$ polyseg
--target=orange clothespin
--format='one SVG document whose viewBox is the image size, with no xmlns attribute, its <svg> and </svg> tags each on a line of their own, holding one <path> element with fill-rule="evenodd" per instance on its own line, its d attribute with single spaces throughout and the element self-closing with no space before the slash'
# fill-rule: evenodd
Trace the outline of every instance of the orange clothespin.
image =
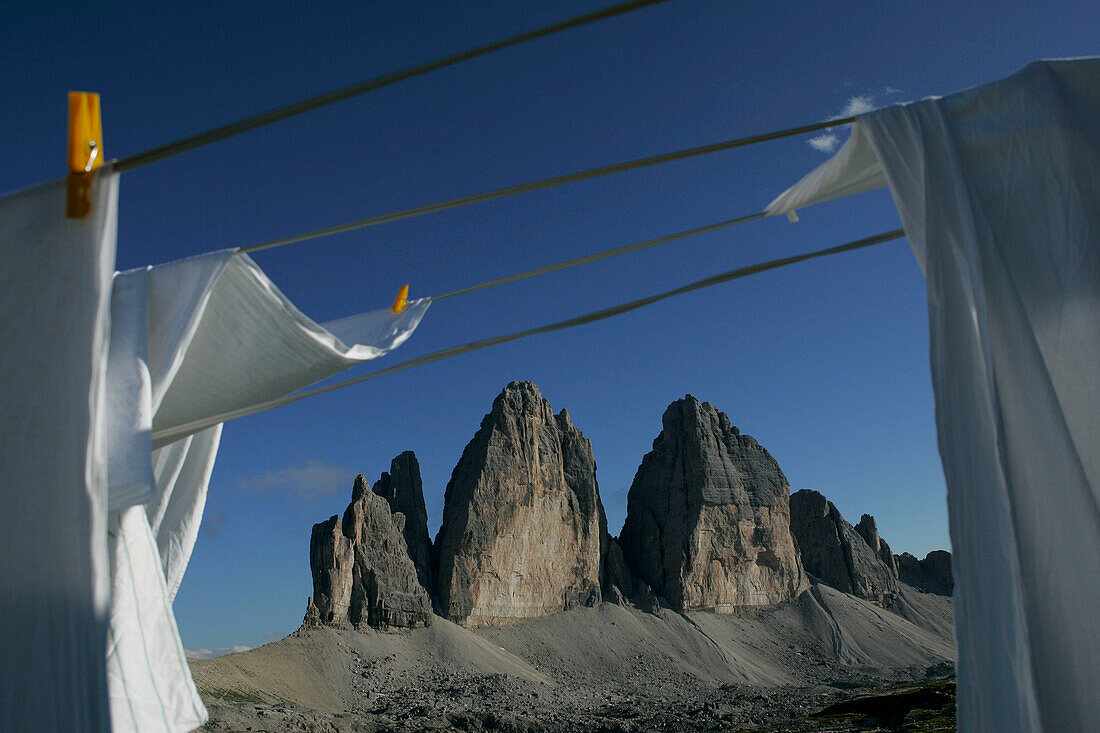
<svg viewBox="0 0 1100 733">
<path fill-rule="evenodd" d="M 391 309 L 395 314 L 399 314 L 404 311 L 407 306 L 407 301 L 409 290 L 409 285 L 402 285 Z"/>
<path fill-rule="evenodd" d="M 68 126 L 68 156 L 67 217 L 77 219 L 84 218 L 91 209 L 92 170 L 103 165 L 103 144 L 99 94 L 86 92 L 70 92 L 68 96 L 69 107 Z"/>
</svg>

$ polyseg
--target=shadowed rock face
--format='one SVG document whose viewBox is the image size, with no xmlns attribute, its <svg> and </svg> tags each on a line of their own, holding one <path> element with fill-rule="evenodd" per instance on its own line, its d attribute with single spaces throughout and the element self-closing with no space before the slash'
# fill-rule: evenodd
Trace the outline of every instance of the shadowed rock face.
<svg viewBox="0 0 1100 733">
<path fill-rule="evenodd" d="M 663 429 L 644 458 L 628 493 L 628 514 L 619 542 L 636 579 L 647 584 L 676 610 L 701 609 L 730 612 L 742 607 L 773 605 L 794 597 L 808 586 L 789 528 L 789 485 L 776 461 L 753 438 L 741 434 L 724 413 L 690 395 L 669 405 L 663 417 Z"/>
<path fill-rule="evenodd" d="M 437 540 L 439 596 L 444 616 L 467 627 L 507 624 L 513 620 L 547 615 L 581 604 L 592 604 L 600 601 L 601 543 L 606 535 L 606 525 L 595 476 L 595 463 L 589 442 L 572 423 L 564 410 L 556 416 L 533 382 L 512 382 L 502 391 L 463 454 L 446 489 L 443 523 Z"/>
<path fill-rule="evenodd" d="M 800 549 L 802 561 L 806 571 L 838 590 L 887 606 L 892 602 L 898 591 L 897 579 L 893 567 L 885 564 L 866 538 L 848 523 L 832 503 L 816 491 L 804 489 L 790 496 L 790 527 Z M 873 520 L 862 524 L 869 536 Z M 877 539 L 877 527 L 873 536 Z"/>
<path fill-rule="evenodd" d="M 607 537 L 605 542 L 606 548 L 603 561 L 603 576 L 602 589 L 604 600 L 622 605 L 627 605 L 629 600 L 635 593 L 635 585 L 618 539 Z"/>
<path fill-rule="evenodd" d="M 387 500 L 392 512 L 401 512 L 405 518 L 403 533 L 410 557 L 413 561 L 420 583 L 430 595 L 435 593 L 432 546 L 427 527 L 427 516 L 419 464 L 413 451 L 405 451 L 392 460 L 389 473 L 384 472 L 372 488 L 373 492 Z"/>
<path fill-rule="evenodd" d="M 900 579 L 906 583 L 930 592 L 943 595 L 951 595 L 953 591 L 953 578 L 951 553 L 944 550 L 933 550 L 923 560 L 919 560 L 914 556 L 908 553 L 903 553 L 895 557 L 899 570 Z"/>
<path fill-rule="evenodd" d="M 894 575 L 898 576 L 898 569 L 897 562 L 888 544 L 879 535 L 876 522 L 873 516 L 868 514 L 863 514 L 859 523 L 855 526 L 855 530 L 867 543 L 872 550 Z"/>
<path fill-rule="evenodd" d="M 384 630 L 430 626 L 432 614 L 431 600 L 418 579 L 416 569 L 408 553 L 403 535 L 405 519 L 403 514 L 392 514 L 388 502 L 372 492 L 364 477 L 360 474 L 355 481 L 352 501 L 341 519 L 336 516 L 313 526 L 310 544 L 310 560 L 315 592 L 307 610 L 304 625 L 368 626 Z"/>
</svg>

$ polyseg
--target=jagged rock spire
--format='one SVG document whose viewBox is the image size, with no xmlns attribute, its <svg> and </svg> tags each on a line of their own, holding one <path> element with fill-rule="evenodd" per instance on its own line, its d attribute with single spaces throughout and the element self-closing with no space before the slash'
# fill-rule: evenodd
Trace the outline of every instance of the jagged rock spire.
<svg viewBox="0 0 1100 733">
<path fill-rule="evenodd" d="M 607 530 L 595 475 L 595 464 L 590 443 L 572 423 L 564 410 L 556 416 L 533 382 L 512 382 L 501 392 L 465 450 L 446 489 L 443 524 L 436 542 L 439 561 L 439 596 L 443 612 L 449 619 L 468 626 L 500 625 L 516 619 L 542 616 L 577 605 L 600 602 L 601 541 Z"/>
<path fill-rule="evenodd" d="M 897 577 L 892 566 L 886 565 L 867 539 L 874 521 L 862 523 L 867 534 L 861 536 L 843 517 L 834 505 L 817 491 L 802 489 L 790 497 L 791 531 L 798 543 L 805 570 L 836 589 L 888 606 L 898 593 Z M 873 536 L 877 539 L 877 527 Z"/>
<path fill-rule="evenodd" d="M 730 612 L 742 607 L 775 605 L 796 595 L 808 586 L 789 528 L 788 483 L 776 461 L 758 442 L 732 426 L 727 415 L 689 395 L 670 404 L 663 416 L 663 429 L 654 441 L 652 451 L 644 457 L 628 493 L 628 512 L 620 542 L 636 578 L 648 584 L 677 610 L 702 609 Z"/>
<path fill-rule="evenodd" d="M 392 460 L 389 472 L 384 472 L 372 488 L 375 493 L 387 500 L 392 512 L 404 514 L 405 520 L 403 534 L 411 558 L 415 566 L 420 583 L 430 595 L 435 595 L 433 550 L 427 527 L 427 515 L 419 463 L 413 451 L 405 451 Z"/>
<path fill-rule="evenodd" d="M 368 626 L 385 630 L 430 626 L 432 614 L 431 600 L 418 579 L 416 569 L 408 553 L 402 532 L 405 522 L 403 514 L 392 514 L 388 502 L 372 492 L 363 475 L 355 478 L 351 502 L 342 518 L 336 516 L 313 526 L 310 544 L 310 562 L 314 585 L 314 594 L 307 609 L 305 625 Z"/>
</svg>

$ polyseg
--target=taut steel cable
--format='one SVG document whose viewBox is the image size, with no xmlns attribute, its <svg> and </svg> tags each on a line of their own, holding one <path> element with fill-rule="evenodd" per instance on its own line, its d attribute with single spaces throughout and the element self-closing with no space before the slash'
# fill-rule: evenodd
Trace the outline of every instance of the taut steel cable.
<svg viewBox="0 0 1100 733">
<path fill-rule="evenodd" d="M 240 251 L 250 253 L 303 242 L 350 231 L 402 220 L 474 204 L 641 168 L 824 129 L 854 122 L 855 116 L 832 120 L 675 151 L 533 181 L 358 220 L 244 247 Z"/>
<path fill-rule="evenodd" d="M 727 271 L 668 291 L 536 328 L 481 340 L 433 352 L 365 375 L 340 382 L 301 391 L 270 401 L 229 412 L 212 419 L 198 421 L 153 433 L 154 444 L 165 444 L 221 422 L 248 416 L 391 374 L 523 338 L 574 327 L 617 316 L 652 304 L 671 297 L 808 260 L 868 247 L 906 236 L 902 228 L 814 252 L 773 260 Z"/>
<path fill-rule="evenodd" d="M 285 119 L 405 80 L 511 46 L 660 3 L 667 0 L 630 0 L 515 36 L 376 77 L 264 112 L 126 157 L 113 161 L 114 168 L 120 172 L 131 170 Z"/>
</svg>

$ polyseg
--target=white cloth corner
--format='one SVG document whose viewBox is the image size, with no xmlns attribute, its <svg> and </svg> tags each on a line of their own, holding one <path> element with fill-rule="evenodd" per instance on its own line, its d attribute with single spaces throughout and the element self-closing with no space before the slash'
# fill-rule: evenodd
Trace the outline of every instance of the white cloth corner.
<svg viewBox="0 0 1100 733">
<path fill-rule="evenodd" d="M 881 164 L 858 119 L 852 124 L 850 137 L 834 155 L 781 194 L 765 208 L 765 214 L 773 216 L 785 213 L 789 215 L 801 208 L 815 204 L 884 187 L 887 183 Z"/>
<path fill-rule="evenodd" d="M 872 151 L 892 193 L 914 251 L 926 277 L 938 440 L 947 485 L 955 580 L 959 731 L 1071 731 L 1095 729 L 1100 719 L 1100 636 L 1095 625 L 1100 593 L 1096 571 L 1100 553 L 1100 193 L 1100 59 L 1035 62 L 1008 79 L 944 97 L 879 110 L 860 117 L 849 142 L 836 156 L 772 202 L 774 213 L 859 189 L 875 165 L 850 165 Z"/>
<path fill-rule="evenodd" d="M 194 547 L 221 434 L 222 420 L 310 385 L 354 365 L 384 355 L 408 339 L 429 306 L 430 299 L 412 300 L 400 315 L 386 308 L 336 321 L 333 330 L 316 324 L 291 304 L 247 255 L 228 250 L 116 275 L 112 311 L 118 327 L 112 330 L 108 387 L 110 414 L 110 471 L 112 602 L 107 666 L 113 731 L 188 731 L 204 722 L 207 716 L 186 664 L 171 606 Z"/>
</svg>

